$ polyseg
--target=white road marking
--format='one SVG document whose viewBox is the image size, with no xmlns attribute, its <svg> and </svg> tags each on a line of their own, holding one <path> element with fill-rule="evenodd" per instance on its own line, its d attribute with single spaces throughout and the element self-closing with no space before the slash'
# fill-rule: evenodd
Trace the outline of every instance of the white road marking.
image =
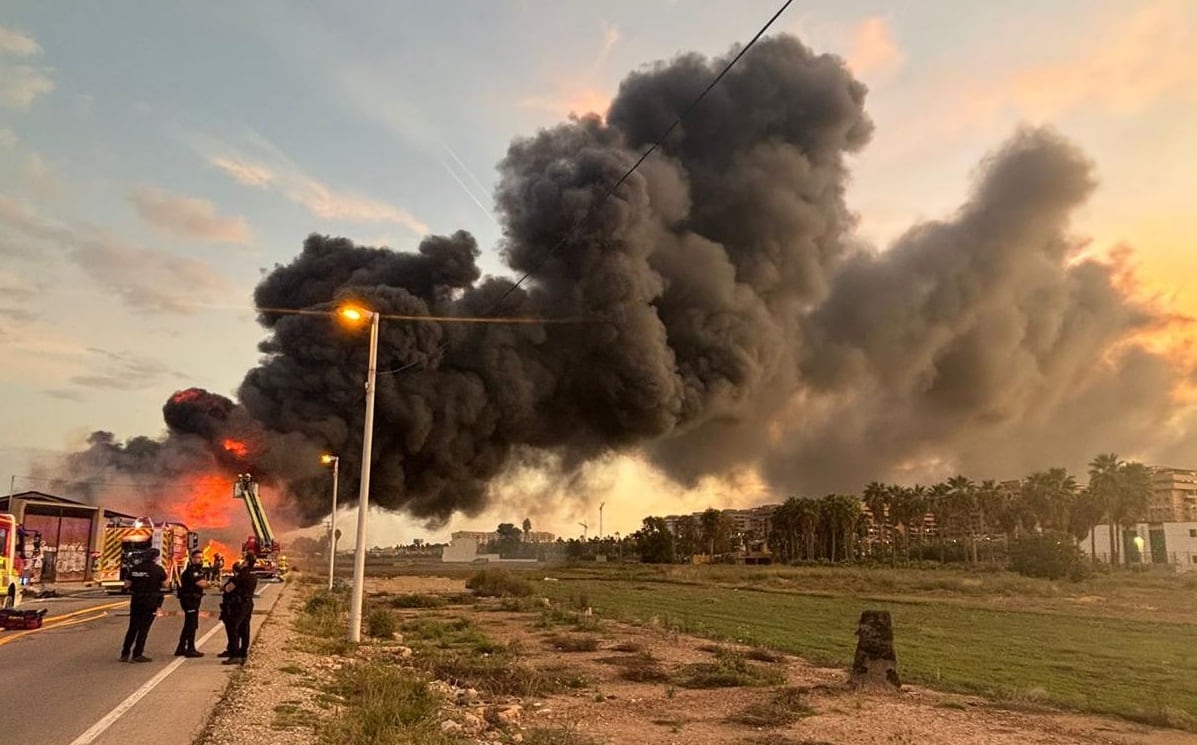
<svg viewBox="0 0 1197 745">
<path fill-rule="evenodd" d="M 87 745 L 93 742 L 125 713 L 179 667 L 188 658 L 184 657 L 178 657 L 129 696 L 95 724 L 73 741 L 69 745 Z M 204 635 L 197 643 L 197 647 L 202 646 L 218 631 L 224 628 L 222 624 L 217 624 Z"/>
</svg>

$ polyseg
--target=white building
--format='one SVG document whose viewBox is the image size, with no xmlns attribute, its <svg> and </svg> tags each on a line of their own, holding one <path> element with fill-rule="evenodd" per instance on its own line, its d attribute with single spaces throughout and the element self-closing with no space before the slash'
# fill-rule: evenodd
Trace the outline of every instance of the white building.
<svg viewBox="0 0 1197 745">
<path fill-rule="evenodd" d="M 1165 522 L 1161 523 L 1141 523 L 1126 527 L 1121 542 L 1121 562 L 1125 564 L 1166 564 L 1174 566 L 1177 572 L 1197 571 L 1197 522 Z M 1111 554 L 1108 525 L 1098 525 L 1090 536 L 1081 542 L 1080 547 L 1087 556 L 1092 549 L 1099 561 L 1108 562 Z"/>
</svg>

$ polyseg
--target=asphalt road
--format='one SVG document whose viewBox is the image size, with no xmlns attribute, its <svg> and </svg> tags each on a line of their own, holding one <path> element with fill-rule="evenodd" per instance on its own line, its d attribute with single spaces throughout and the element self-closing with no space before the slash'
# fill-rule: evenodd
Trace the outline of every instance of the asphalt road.
<svg viewBox="0 0 1197 745">
<path fill-rule="evenodd" d="M 156 745 L 189 744 L 224 688 L 233 666 L 223 666 L 215 655 L 225 648 L 225 635 L 218 617 L 219 595 L 208 595 L 203 602 L 197 641 L 214 632 L 200 647 L 208 656 L 196 660 L 173 657 L 183 620 L 177 599 L 168 596 L 149 634 L 146 653 L 154 662 L 141 664 L 119 663 L 118 657 L 128 622 L 128 597 L 99 595 L 27 602 L 22 608 L 48 608 L 44 628 L 33 632 L 0 631 L 0 675 L 7 691 L 0 709 L 0 740 L 7 745 L 74 745 L 134 742 L 143 739 Z M 281 585 L 262 583 L 255 607 L 254 634 L 280 593 Z M 152 690 L 144 690 L 154 680 Z"/>
</svg>

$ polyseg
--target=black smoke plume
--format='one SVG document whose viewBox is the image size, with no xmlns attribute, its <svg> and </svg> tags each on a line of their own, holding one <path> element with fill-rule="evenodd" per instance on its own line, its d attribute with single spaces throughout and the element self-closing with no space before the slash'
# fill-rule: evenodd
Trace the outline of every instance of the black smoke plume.
<svg viewBox="0 0 1197 745">
<path fill-rule="evenodd" d="M 500 163 L 496 201 L 503 227 L 501 252 L 514 275 L 531 275 L 518 289 L 509 278 L 480 277 L 475 239 L 464 232 L 426 238 L 414 254 L 356 245 L 347 239 L 311 235 L 293 262 L 275 267 L 254 292 L 258 308 L 332 308 L 347 300 L 399 315 L 509 315 L 583 319 L 572 325 L 484 325 L 384 321 L 381 327 L 372 503 L 437 522 L 485 508 L 493 480 L 515 465 L 544 461 L 565 472 L 615 452 L 638 448 L 681 483 L 744 466 L 759 468 L 784 493 L 857 487 L 867 479 L 896 477 L 927 461 L 1007 477 L 1028 466 L 1079 465 L 1094 452 L 1160 442 L 1158 426 L 1172 408 L 1169 392 L 1179 373 L 1167 359 L 1124 342 L 1160 320 L 1159 314 L 1126 298 L 1111 266 L 1081 258 L 1068 219 L 1094 188 L 1093 168 L 1073 146 L 1048 130 L 1021 131 L 989 159 L 969 201 L 950 219 L 914 227 L 885 252 L 859 247 L 845 196 L 850 177 L 844 158 L 866 146 L 873 127 L 864 109 L 865 89 L 834 55 L 816 55 L 791 36 L 762 40 L 610 200 L 601 196 L 727 61 L 688 55 L 635 72 L 624 81 L 605 119 L 586 115 L 514 142 Z M 340 454 L 350 496 L 361 452 L 365 335 L 318 316 L 262 313 L 264 361 L 245 376 L 237 404 L 204 396 L 166 407 L 167 441 L 95 441 L 88 453 L 136 471 L 173 448 L 192 448 L 228 465 L 262 467 L 286 484 L 303 521 L 326 515 L 326 475 L 312 472 L 310 454 L 325 449 Z M 248 463 L 225 463 L 220 443 L 230 430 L 254 443 Z"/>
</svg>

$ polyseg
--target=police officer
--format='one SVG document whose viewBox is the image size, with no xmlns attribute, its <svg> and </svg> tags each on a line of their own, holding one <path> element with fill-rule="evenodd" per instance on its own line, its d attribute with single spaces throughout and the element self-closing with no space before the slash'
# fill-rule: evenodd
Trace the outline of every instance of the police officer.
<svg viewBox="0 0 1197 745">
<path fill-rule="evenodd" d="M 163 601 L 163 586 L 167 581 L 166 571 L 157 563 L 160 553 L 158 549 L 150 549 L 140 562 L 132 567 L 124 585 L 131 593 L 128 629 L 123 642 L 120 660 L 141 663 L 152 662 L 151 658 L 145 657 L 143 653 L 149 630 Z"/>
<path fill-rule="evenodd" d="M 196 550 L 191 553 L 190 562 L 181 575 L 178 597 L 184 616 L 184 620 L 175 655 L 196 658 L 205 656 L 197 650 L 195 644 L 195 635 L 198 628 L 198 615 L 204 592 L 209 583 L 204 577 L 202 551 Z"/>
<path fill-rule="evenodd" d="M 251 553 L 247 553 L 239 569 L 224 586 L 225 593 L 229 596 L 230 606 L 226 613 L 226 630 L 229 639 L 228 658 L 222 663 L 226 665 L 237 664 L 244 665 L 247 659 L 250 640 L 250 628 L 254 604 L 254 595 L 257 585 L 257 579 L 252 573 L 256 557 Z"/>
</svg>

